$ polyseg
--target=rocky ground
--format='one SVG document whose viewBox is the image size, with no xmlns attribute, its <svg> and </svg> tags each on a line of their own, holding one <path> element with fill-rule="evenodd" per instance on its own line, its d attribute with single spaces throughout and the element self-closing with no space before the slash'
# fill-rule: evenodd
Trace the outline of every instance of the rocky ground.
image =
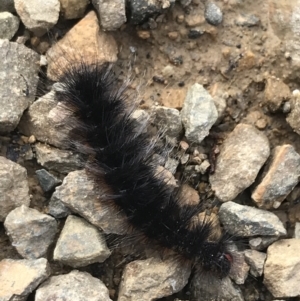
<svg viewBox="0 0 300 301">
<path fill-rule="evenodd" d="M 152 300 L 298 300 L 300 293 L 300 138 L 300 94 L 299 89 L 300 63 L 300 0 L 272 0 L 264 1 L 242 0 L 127 0 L 112 0 L 78 1 L 5 0 L 0 3 L 0 152 L 0 301 L 91 300 L 145 301 Z M 67 65 L 83 59 L 87 61 L 112 62 L 120 83 L 127 82 L 128 96 L 140 106 L 133 116 L 139 121 L 149 118 L 149 131 L 164 130 L 165 140 L 174 147 L 161 170 L 174 175 L 173 180 L 183 179 L 186 199 L 191 202 L 205 202 L 207 215 L 215 221 L 216 233 L 222 228 L 240 239 L 237 245 L 238 263 L 230 278 L 221 280 L 195 270 L 170 254 L 164 256 L 150 246 L 136 246 L 126 237 L 126 218 L 99 203 L 99 192 L 82 169 L 85 159 L 65 148 L 65 138 L 69 131 L 64 125 L 61 105 L 55 100 L 51 85 Z"/>
</svg>

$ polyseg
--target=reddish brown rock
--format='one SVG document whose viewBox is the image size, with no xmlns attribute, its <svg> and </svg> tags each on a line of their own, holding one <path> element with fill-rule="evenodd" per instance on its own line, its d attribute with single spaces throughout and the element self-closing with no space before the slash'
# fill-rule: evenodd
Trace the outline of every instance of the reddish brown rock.
<svg viewBox="0 0 300 301">
<path fill-rule="evenodd" d="M 252 194 L 252 198 L 260 208 L 269 209 L 273 207 L 277 208 L 286 197 L 294 188 L 297 184 L 299 180 L 300 172 L 300 155 L 297 153 L 292 145 L 284 145 L 282 146 L 277 146 L 274 150 L 272 157 L 265 173 L 261 182 L 257 185 Z"/>
<path fill-rule="evenodd" d="M 47 54 L 48 64 L 48 77 L 54 80 L 61 74 L 66 67 L 72 63 L 80 62 L 84 61 L 88 63 L 94 63 L 95 61 L 100 63 L 109 62 L 115 62 L 117 59 L 118 48 L 114 38 L 110 35 L 101 31 L 100 29 L 98 20 L 95 12 L 91 11 L 66 34 L 57 44 L 53 46 Z"/>
</svg>

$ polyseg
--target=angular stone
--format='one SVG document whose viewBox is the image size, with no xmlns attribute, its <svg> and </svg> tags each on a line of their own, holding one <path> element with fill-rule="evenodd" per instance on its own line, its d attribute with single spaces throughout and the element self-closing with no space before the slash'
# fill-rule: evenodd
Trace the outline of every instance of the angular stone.
<svg viewBox="0 0 300 301">
<path fill-rule="evenodd" d="M 267 251 L 267 258 L 265 263 L 264 272 L 264 283 L 267 288 L 272 294 L 276 298 L 284 298 L 295 297 L 300 295 L 300 285 L 299 287 L 300 279 L 300 255 L 299 257 L 300 249 L 300 239 L 284 239 L 276 242 L 269 247 Z"/>
<path fill-rule="evenodd" d="M 242 205 L 232 202 L 226 202 L 220 207 L 219 216 L 220 220 L 224 227 L 230 234 L 245 237 L 251 237 L 260 235 L 265 236 L 277 236 L 277 237 L 286 235 L 286 230 L 282 223 L 276 215 L 271 212 L 265 210 L 259 209 L 253 207 Z"/>
<path fill-rule="evenodd" d="M 179 291 L 187 284 L 191 271 L 191 266 L 187 264 L 184 265 L 183 262 L 177 261 L 172 258 L 164 261 L 154 258 L 150 258 L 145 260 L 138 260 L 128 263 L 124 270 L 119 290 L 119 301 L 144 300 L 155 300 L 172 294 Z"/>
<path fill-rule="evenodd" d="M 181 111 L 181 117 L 185 130 L 185 135 L 190 142 L 200 143 L 209 133 L 210 129 L 216 121 L 218 117 L 218 113 L 213 100 L 210 94 L 206 91 L 202 85 L 196 83 L 190 87 L 187 93 L 183 107 Z"/>
<path fill-rule="evenodd" d="M 35 101 L 24 114 L 21 119 L 19 125 L 19 130 L 27 136 L 35 135 L 36 139 L 42 142 L 48 143 L 57 147 L 67 148 L 67 146 L 65 142 L 68 136 L 69 131 L 65 125 L 65 121 L 70 114 L 64 107 L 62 104 L 55 99 L 55 95 L 53 91 L 52 91 Z"/>
<path fill-rule="evenodd" d="M 164 133 L 169 136 L 172 137 L 179 137 L 183 130 L 179 111 L 177 109 L 162 107 L 164 106 L 158 106 L 156 107 L 155 108 L 155 124 L 157 124 L 160 129 L 165 130 Z"/>
<path fill-rule="evenodd" d="M 49 192 L 55 188 L 57 186 L 62 183 L 62 181 L 58 179 L 50 173 L 44 169 L 39 169 L 41 170 L 36 170 L 36 172 L 35 172 L 38 178 L 40 185 L 42 188 L 44 192 Z"/>
<path fill-rule="evenodd" d="M 293 90 L 293 96 L 290 101 L 291 107 L 291 111 L 288 115 L 286 119 L 289 124 L 298 135 L 300 135 L 300 92 L 299 90 L 295 90 L 294 92 Z"/>
<path fill-rule="evenodd" d="M 84 166 L 84 161 L 81 156 L 71 151 L 63 150 L 58 149 L 54 147 L 40 143 L 35 144 L 36 155 L 38 163 L 44 167 L 49 170 L 53 170 L 61 173 L 66 174 L 72 171 L 80 169 Z"/>
<path fill-rule="evenodd" d="M 83 61 L 87 63 L 96 63 L 114 62 L 117 60 L 118 48 L 114 38 L 110 35 L 100 30 L 99 23 L 95 12 L 91 11 L 72 28 L 68 32 L 65 36 L 50 49 L 47 53 L 48 66 L 47 75 L 51 80 L 57 80 L 66 68 L 71 64 L 81 63 Z"/>
<path fill-rule="evenodd" d="M 7 40 L 0 40 L 0 55 L 1 59 L 0 70 L 0 133 L 7 133 L 14 130 L 17 126 L 23 113 L 34 100 L 36 95 L 36 91 L 38 82 L 39 62 L 40 59 L 37 53 L 23 45 L 14 42 L 10 42 Z"/>
<path fill-rule="evenodd" d="M 55 276 L 52 276 L 39 287 L 36 292 L 35 301 L 65 300 L 80 301 L 86 300 L 91 301 L 112 301 L 109 297 L 109 293 L 102 281 L 98 279 L 93 277 L 89 274 L 85 272 L 81 272 L 76 270 L 74 270 L 67 274 Z"/>
<path fill-rule="evenodd" d="M 15 209 L 9 213 L 5 220 L 4 224 L 7 234 L 20 255 L 27 259 L 35 259 L 46 256 L 49 247 L 53 242 L 58 229 L 56 220 L 54 218 L 26 206 L 23 205 Z"/>
<path fill-rule="evenodd" d="M 126 13 L 125 0 L 110 0 L 109 2 L 106 0 L 92 0 L 92 2 L 95 8 L 99 14 L 101 26 L 103 30 L 108 31 L 116 30 L 121 27 L 125 22 L 126 24 Z"/>
<path fill-rule="evenodd" d="M 16 10 L 21 19 L 25 26 L 37 36 L 42 36 L 57 23 L 59 16 L 60 8 L 60 4 L 59 0 L 49 0 L 45 1 L 39 0 L 15 0 L 14 2 Z"/>
<path fill-rule="evenodd" d="M 19 260 L 5 259 L 0 262 L 0 301 L 26 301 L 29 294 L 41 283 L 50 276 L 50 269 L 47 260 L 42 258 L 35 260 Z"/>
<path fill-rule="evenodd" d="M 92 224 L 102 229 L 106 233 L 124 234 L 128 231 L 127 220 L 124 214 L 109 206 L 109 201 L 105 195 L 110 193 L 109 192 L 106 187 L 96 187 L 94 182 L 87 175 L 85 170 L 75 171 L 68 174 L 65 178 L 61 186 L 57 187 L 53 195 L 56 198 L 72 211 L 80 215 L 86 219 Z"/>
<path fill-rule="evenodd" d="M 6 39 L 10 40 L 15 34 L 17 31 L 18 30 L 20 21 L 19 18 L 8 12 L 3 12 L 1 13 L 0 14 L 0 39 Z"/>
<path fill-rule="evenodd" d="M 259 171 L 269 156 L 270 152 L 269 142 L 266 136 L 251 125 L 239 124 L 235 128 L 224 141 L 218 157 L 216 163 L 215 173 L 210 176 L 210 181 L 212 189 L 214 190 L 217 197 L 223 202 L 231 201 L 240 193 L 254 182 Z"/>
<path fill-rule="evenodd" d="M 264 94 L 264 100 L 267 105 L 268 105 L 269 109 L 273 112 L 277 111 L 281 106 L 283 102 L 289 100 L 291 97 L 291 93 L 289 87 L 279 79 L 277 77 L 277 79 L 270 77 L 272 78 L 268 78 L 266 82 L 266 86 Z"/>
<path fill-rule="evenodd" d="M 11 161 L 1 156 L 0 157 L 0 221 L 4 221 L 9 212 L 21 205 L 29 206 L 30 202 L 29 192 L 29 188 L 27 180 L 27 173 L 26 169 L 22 167 L 18 164 Z"/>
<path fill-rule="evenodd" d="M 269 209 L 273 207 L 277 208 L 281 203 L 294 188 L 297 184 L 299 180 L 300 172 L 300 155 L 297 153 L 292 145 L 283 145 L 275 147 L 270 163 L 265 173 L 261 182 L 257 185 L 252 194 L 252 198 L 260 208 Z"/>
<path fill-rule="evenodd" d="M 258 277 L 262 276 L 263 272 L 264 265 L 266 258 L 266 254 L 262 252 L 259 252 L 255 250 L 247 250 L 244 252 L 246 261 L 250 266 L 250 272 L 254 277 Z"/>
<path fill-rule="evenodd" d="M 53 258 L 55 260 L 76 268 L 88 265 L 97 262 L 103 262 L 109 257 L 111 253 L 106 244 L 104 238 L 97 228 L 93 226 L 81 218 L 70 215 L 66 221 L 55 248 Z"/>
</svg>

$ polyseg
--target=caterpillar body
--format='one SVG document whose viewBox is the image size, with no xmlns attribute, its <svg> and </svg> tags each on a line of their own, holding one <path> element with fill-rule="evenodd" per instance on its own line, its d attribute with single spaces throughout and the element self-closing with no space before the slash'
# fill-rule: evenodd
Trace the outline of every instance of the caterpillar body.
<svg viewBox="0 0 300 301">
<path fill-rule="evenodd" d="M 157 176 L 157 166 L 153 158 L 156 151 L 156 142 L 132 116 L 133 109 L 124 95 L 124 88 L 116 88 L 117 84 L 110 66 L 82 62 L 69 66 L 59 78 L 59 88 L 55 89 L 56 98 L 73 114 L 66 122 L 73 129 L 69 137 L 77 151 L 90 157 L 89 163 L 85 166 L 87 171 L 97 185 L 106 184 L 114 194 L 110 197 L 118 208 L 124 212 L 130 225 L 141 232 L 146 238 L 163 248 L 170 249 L 191 262 L 195 266 L 199 266 L 204 270 L 214 273 L 218 278 L 225 278 L 231 271 L 234 257 L 230 250 L 231 242 L 226 234 L 214 240 L 210 238 L 214 230 L 214 225 L 206 219 L 196 223 L 192 220 L 203 210 L 202 205 L 184 205 L 180 188 L 171 188 L 162 178 Z"/>
</svg>

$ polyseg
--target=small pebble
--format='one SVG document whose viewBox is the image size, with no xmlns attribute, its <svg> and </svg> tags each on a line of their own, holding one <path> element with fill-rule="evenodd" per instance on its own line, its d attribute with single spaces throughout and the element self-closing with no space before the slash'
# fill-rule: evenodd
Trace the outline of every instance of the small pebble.
<svg viewBox="0 0 300 301">
<path fill-rule="evenodd" d="M 206 20 L 209 24 L 217 26 L 218 25 L 222 22 L 223 18 L 223 14 L 219 7 L 214 3 L 213 2 L 209 2 L 206 4 L 205 11 L 205 18 Z"/>
<path fill-rule="evenodd" d="M 138 37 L 142 39 L 146 39 L 150 38 L 150 33 L 149 31 L 141 30 L 137 32 Z"/>
</svg>

